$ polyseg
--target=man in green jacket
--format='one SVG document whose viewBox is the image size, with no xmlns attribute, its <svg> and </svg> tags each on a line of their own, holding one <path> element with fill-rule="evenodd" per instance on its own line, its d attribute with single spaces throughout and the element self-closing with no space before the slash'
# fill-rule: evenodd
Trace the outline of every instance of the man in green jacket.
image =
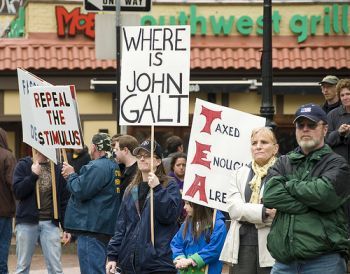
<svg viewBox="0 0 350 274">
<path fill-rule="evenodd" d="M 345 213 L 345 205 L 350 196 L 350 168 L 344 159 L 333 152 L 329 146 L 325 144 L 324 139 L 327 132 L 327 119 L 326 114 L 321 107 L 315 104 L 308 104 L 300 107 L 296 112 L 294 123 L 296 127 L 296 137 L 299 147 L 295 150 L 280 158 L 269 171 L 269 179 L 265 186 L 263 198 L 264 206 L 268 208 L 276 208 L 277 212 L 270 231 L 267 245 L 271 255 L 277 260 L 270 273 L 275 274 L 329 273 L 340 274 L 346 273 L 346 261 L 349 249 L 349 243 L 347 217 Z"/>
</svg>

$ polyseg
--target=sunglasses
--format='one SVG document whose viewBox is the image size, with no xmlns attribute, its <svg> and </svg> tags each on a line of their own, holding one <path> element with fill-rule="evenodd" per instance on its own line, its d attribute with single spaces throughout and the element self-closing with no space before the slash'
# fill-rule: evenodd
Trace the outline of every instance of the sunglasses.
<svg viewBox="0 0 350 274">
<path fill-rule="evenodd" d="M 138 159 L 143 159 L 141 158 L 147 159 L 151 157 L 151 155 L 147 153 L 148 154 L 137 154 L 135 157 Z"/>
<path fill-rule="evenodd" d="M 300 130 L 304 129 L 305 126 L 309 129 L 313 130 L 317 128 L 320 125 L 324 125 L 324 123 L 320 124 L 313 122 L 296 122 L 296 128 Z"/>
</svg>

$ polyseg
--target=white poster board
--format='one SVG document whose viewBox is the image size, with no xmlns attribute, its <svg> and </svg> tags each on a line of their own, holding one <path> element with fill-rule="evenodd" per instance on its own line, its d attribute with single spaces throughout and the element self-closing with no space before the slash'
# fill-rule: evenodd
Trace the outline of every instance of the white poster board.
<svg viewBox="0 0 350 274">
<path fill-rule="evenodd" d="M 251 160 L 250 143 L 250 138 L 252 129 L 265 126 L 265 118 L 257 116 L 197 99 L 196 101 L 188 150 L 187 163 L 182 198 L 192 202 L 221 210 L 227 211 L 227 192 L 231 173 L 242 166 L 249 164 Z"/>
<path fill-rule="evenodd" d="M 82 149 L 83 140 L 82 135 L 77 107 L 75 87 L 72 85 L 68 86 L 34 86 L 29 88 L 30 96 L 25 113 L 30 112 L 34 113 L 31 123 L 35 127 L 34 140 L 44 147 Z"/>
<path fill-rule="evenodd" d="M 189 87 L 190 65 L 190 26 L 131 26 L 122 28 L 122 48 L 120 102 L 120 106 L 119 125 L 148 125 L 171 126 L 187 126 L 189 114 Z"/>
<path fill-rule="evenodd" d="M 29 145 L 33 148 L 37 150 L 51 160 L 56 164 L 57 164 L 59 157 L 59 152 L 55 148 L 47 146 L 41 146 L 37 140 L 36 131 L 36 126 L 37 125 L 33 124 L 34 118 L 34 113 L 31 112 L 29 108 L 29 102 L 31 99 L 32 95 L 29 90 L 30 87 L 37 86 L 51 86 L 51 84 L 45 81 L 23 69 L 19 68 L 17 70 L 20 102 L 21 116 L 22 123 L 23 141 L 24 142 Z"/>
</svg>

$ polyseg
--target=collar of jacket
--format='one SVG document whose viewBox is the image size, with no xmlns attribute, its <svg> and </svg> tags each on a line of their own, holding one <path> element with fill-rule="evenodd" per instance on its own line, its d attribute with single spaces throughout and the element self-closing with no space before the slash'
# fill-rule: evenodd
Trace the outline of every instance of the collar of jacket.
<svg viewBox="0 0 350 274">
<path fill-rule="evenodd" d="M 316 160 L 316 161 L 320 160 L 323 156 L 332 152 L 332 150 L 326 143 L 324 146 L 316 150 L 311 152 L 310 154 L 306 155 L 302 152 L 301 148 L 299 147 L 293 151 L 287 154 L 287 156 L 293 164 L 304 160 L 308 157 L 310 161 Z"/>
</svg>

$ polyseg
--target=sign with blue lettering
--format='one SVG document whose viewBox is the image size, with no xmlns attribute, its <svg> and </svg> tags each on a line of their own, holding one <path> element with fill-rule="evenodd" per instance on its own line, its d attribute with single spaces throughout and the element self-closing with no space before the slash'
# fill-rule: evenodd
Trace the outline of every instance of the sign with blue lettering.
<svg viewBox="0 0 350 274">
<path fill-rule="evenodd" d="M 116 4 L 115 0 L 84 0 L 84 9 L 87 11 L 97 12 L 102 11 L 115 11 L 116 9 Z M 119 0 L 120 2 L 121 11 L 137 12 L 138 11 L 143 12 L 147 12 L 151 10 L 151 0 Z"/>
</svg>

